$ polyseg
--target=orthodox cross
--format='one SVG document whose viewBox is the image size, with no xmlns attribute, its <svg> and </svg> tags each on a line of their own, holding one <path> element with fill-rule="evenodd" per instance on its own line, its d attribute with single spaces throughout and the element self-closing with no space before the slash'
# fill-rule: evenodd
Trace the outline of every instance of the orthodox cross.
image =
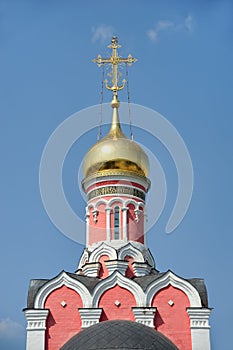
<svg viewBox="0 0 233 350">
<path fill-rule="evenodd" d="M 117 49 L 121 47 L 122 46 L 118 44 L 118 38 L 114 36 L 112 39 L 111 43 L 108 47 L 112 49 L 112 53 L 111 57 L 107 58 L 102 58 L 101 55 L 98 55 L 97 58 L 92 60 L 93 62 L 98 64 L 99 67 L 104 64 L 109 64 L 112 66 L 112 70 L 110 74 L 110 75 L 112 79 L 111 81 L 112 85 L 109 85 L 107 80 L 105 80 L 105 85 L 107 89 L 112 91 L 113 95 L 117 96 L 118 91 L 123 89 L 125 85 L 126 80 L 124 78 L 122 81 L 120 86 L 119 83 L 119 79 L 120 75 L 118 66 L 121 64 L 126 64 L 130 66 L 133 63 L 137 61 L 137 59 L 133 58 L 131 54 L 129 54 L 127 58 L 123 58 L 119 56 L 118 55 Z"/>
</svg>

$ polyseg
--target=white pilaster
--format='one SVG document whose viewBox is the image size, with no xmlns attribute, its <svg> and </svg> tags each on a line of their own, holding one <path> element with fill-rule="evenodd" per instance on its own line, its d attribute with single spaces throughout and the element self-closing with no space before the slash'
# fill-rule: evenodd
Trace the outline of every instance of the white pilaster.
<svg viewBox="0 0 233 350">
<path fill-rule="evenodd" d="M 102 313 L 103 308 L 80 308 L 78 309 L 81 317 L 82 323 L 82 329 L 89 327 L 97 323 L 99 323 L 99 320 Z"/>
<path fill-rule="evenodd" d="M 156 307 L 132 307 L 133 313 L 134 313 L 135 321 L 141 324 L 143 324 L 149 327 L 154 328 L 154 316 L 157 310 Z"/>
<path fill-rule="evenodd" d="M 127 242 L 128 238 L 127 225 L 127 215 L 128 207 L 124 207 L 122 208 L 123 216 L 123 241 L 126 242 Z"/>
<path fill-rule="evenodd" d="M 27 333 L 26 346 L 26 350 L 44 350 L 45 348 L 45 337 L 46 325 L 46 321 L 49 311 L 50 310 L 44 309 L 26 309 L 24 311 L 27 322 Z"/>
<path fill-rule="evenodd" d="M 192 350 L 210 350 L 210 333 L 209 318 L 211 311 L 210 309 L 204 308 L 187 308 L 187 312 L 190 318 L 190 325 L 192 341 Z"/>
<path fill-rule="evenodd" d="M 110 242 L 111 240 L 111 215 L 110 217 L 111 212 L 111 208 L 107 208 L 105 209 L 106 213 L 106 233 L 107 237 L 106 237 L 107 242 Z"/>
</svg>

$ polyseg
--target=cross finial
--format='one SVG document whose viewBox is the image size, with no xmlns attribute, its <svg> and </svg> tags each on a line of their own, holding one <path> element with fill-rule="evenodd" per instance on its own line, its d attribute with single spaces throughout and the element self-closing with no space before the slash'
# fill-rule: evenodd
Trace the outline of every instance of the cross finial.
<svg viewBox="0 0 233 350">
<path fill-rule="evenodd" d="M 117 101 L 117 97 L 118 91 L 123 89 L 125 85 L 125 79 L 123 79 L 120 83 L 120 78 L 121 74 L 119 71 L 119 65 L 122 64 L 128 64 L 129 66 L 133 63 L 137 61 L 137 59 L 133 58 L 131 54 L 129 54 L 127 58 L 123 58 L 118 55 L 117 49 L 121 47 L 118 43 L 118 40 L 116 36 L 113 36 L 111 41 L 111 45 L 107 46 L 112 49 L 112 53 L 110 57 L 108 58 L 102 58 L 100 54 L 99 56 L 98 54 L 97 59 L 93 59 L 92 61 L 98 64 L 99 67 L 103 65 L 104 64 L 108 64 L 112 66 L 112 69 L 109 75 L 111 78 L 111 85 L 109 85 L 109 81 L 105 80 L 105 85 L 107 89 L 112 91 L 113 93 L 113 100 Z"/>
</svg>

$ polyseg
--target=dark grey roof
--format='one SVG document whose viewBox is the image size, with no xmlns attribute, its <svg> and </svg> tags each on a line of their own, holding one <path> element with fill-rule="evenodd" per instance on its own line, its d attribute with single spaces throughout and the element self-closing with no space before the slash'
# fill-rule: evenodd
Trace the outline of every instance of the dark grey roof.
<svg viewBox="0 0 233 350">
<path fill-rule="evenodd" d="M 116 320 L 112 321 L 104 321 L 85 329 L 70 339 L 60 350 L 110 350 L 114 349 L 125 350 L 133 350 L 137 349 L 152 350 L 178 350 L 178 348 L 167 338 L 159 332 L 146 326 L 135 322 L 123 320 Z"/>
</svg>

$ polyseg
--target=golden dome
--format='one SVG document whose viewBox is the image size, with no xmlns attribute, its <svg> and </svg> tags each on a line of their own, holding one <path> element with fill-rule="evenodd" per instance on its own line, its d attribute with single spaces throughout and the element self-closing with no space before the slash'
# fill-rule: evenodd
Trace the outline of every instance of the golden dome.
<svg viewBox="0 0 233 350">
<path fill-rule="evenodd" d="M 115 95 L 112 103 L 113 111 L 111 128 L 108 134 L 103 139 L 99 141 L 92 147 L 89 150 L 85 156 L 83 162 L 83 169 L 84 179 L 92 175 L 101 176 L 107 175 L 110 171 L 115 174 L 124 172 L 125 173 L 132 172 L 144 177 L 147 177 L 149 172 L 149 161 L 147 156 L 143 149 L 136 143 L 125 136 L 121 129 L 118 113 L 119 102 Z"/>
</svg>

